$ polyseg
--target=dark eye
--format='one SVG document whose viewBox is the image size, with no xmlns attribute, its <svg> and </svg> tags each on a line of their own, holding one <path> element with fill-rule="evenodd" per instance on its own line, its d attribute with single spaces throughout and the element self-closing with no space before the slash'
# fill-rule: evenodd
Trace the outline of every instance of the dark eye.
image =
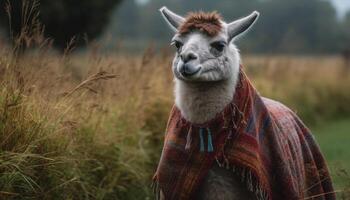
<svg viewBox="0 0 350 200">
<path fill-rule="evenodd" d="M 216 53 L 220 53 L 223 52 L 224 49 L 226 45 L 227 44 L 223 41 L 219 41 L 211 43 L 211 47 L 217 51 Z"/>
<path fill-rule="evenodd" d="M 173 41 L 172 41 L 171 45 L 175 46 L 176 47 L 178 51 L 180 51 L 183 45 L 184 44 L 179 41 L 175 40 Z"/>
</svg>

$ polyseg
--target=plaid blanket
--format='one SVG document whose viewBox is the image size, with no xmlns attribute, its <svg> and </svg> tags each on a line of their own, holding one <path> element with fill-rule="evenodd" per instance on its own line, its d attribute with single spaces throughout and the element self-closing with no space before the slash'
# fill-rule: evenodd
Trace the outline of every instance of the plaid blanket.
<svg viewBox="0 0 350 200">
<path fill-rule="evenodd" d="M 161 190 L 166 200 L 179 200 L 196 199 L 196 193 L 202 181 L 215 163 L 237 173 L 249 190 L 255 193 L 258 199 L 282 199 L 286 200 L 305 199 L 335 199 L 331 179 L 324 159 L 319 148 L 310 132 L 298 117 L 289 109 L 280 103 L 260 96 L 241 69 L 239 82 L 232 102 L 212 120 L 204 124 L 193 124 L 183 118 L 178 108 L 174 106 L 171 112 L 167 127 L 162 154 L 157 170 L 154 176 L 154 189 L 158 199 Z"/>
</svg>

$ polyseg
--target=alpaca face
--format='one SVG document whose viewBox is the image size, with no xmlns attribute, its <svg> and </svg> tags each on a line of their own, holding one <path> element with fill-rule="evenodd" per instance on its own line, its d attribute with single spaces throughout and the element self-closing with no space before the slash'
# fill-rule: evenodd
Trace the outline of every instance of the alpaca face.
<svg viewBox="0 0 350 200">
<path fill-rule="evenodd" d="M 184 35 L 178 34 L 175 35 L 172 40 L 172 44 L 176 49 L 176 54 L 173 61 L 172 69 L 175 77 L 183 81 L 218 81 L 228 79 L 232 73 L 235 60 L 233 59 L 232 55 L 235 55 L 234 47 L 230 45 L 228 39 L 227 32 L 224 28 L 216 37 L 211 37 L 199 31 L 195 31 Z"/>
<path fill-rule="evenodd" d="M 174 30 L 175 35 L 172 39 L 171 43 L 176 49 L 176 54 L 173 61 L 172 69 L 175 77 L 179 80 L 187 82 L 206 82 L 226 80 L 238 73 L 239 63 L 239 54 L 232 41 L 239 35 L 246 31 L 256 20 L 259 14 L 257 12 L 253 12 L 250 16 L 240 19 L 228 24 L 220 19 L 222 18 L 216 13 L 192 13 L 186 19 L 180 16 L 163 7 L 160 11 L 172 30 Z"/>
</svg>

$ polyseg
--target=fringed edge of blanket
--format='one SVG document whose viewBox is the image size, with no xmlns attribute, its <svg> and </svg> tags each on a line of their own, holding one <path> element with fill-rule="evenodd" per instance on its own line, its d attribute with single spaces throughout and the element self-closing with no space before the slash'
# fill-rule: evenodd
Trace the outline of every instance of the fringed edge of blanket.
<svg viewBox="0 0 350 200">
<path fill-rule="evenodd" d="M 270 200 L 272 199 L 271 195 L 263 186 L 260 182 L 259 180 L 254 174 L 251 169 L 244 167 L 240 167 L 232 165 L 228 163 L 224 164 L 221 164 L 218 162 L 219 167 L 223 168 L 227 170 L 230 170 L 241 178 L 241 182 L 245 184 L 246 184 L 247 189 L 254 194 L 258 200 Z"/>
<path fill-rule="evenodd" d="M 248 190 L 254 194 L 256 195 L 257 200 L 271 200 L 271 196 L 268 191 L 265 190 L 258 179 L 249 168 L 239 167 L 227 164 L 223 165 L 221 164 L 218 166 L 227 170 L 229 170 L 241 177 L 241 182 L 245 183 Z M 151 186 L 153 193 L 155 196 L 155 200 L 160 200 L 161 192 L 161 190 L 158 182 L 155 177 L 152 182 Z"/>
<path fill-rule="evenodd" d="M 155 196 L 155 200 L 160 200 L 160 194 L 161 190 L 158 182 L 156 178 L 154 176 L 151 186 L 151 190 L 152 188 L 153 193 Z"/>
</svg>

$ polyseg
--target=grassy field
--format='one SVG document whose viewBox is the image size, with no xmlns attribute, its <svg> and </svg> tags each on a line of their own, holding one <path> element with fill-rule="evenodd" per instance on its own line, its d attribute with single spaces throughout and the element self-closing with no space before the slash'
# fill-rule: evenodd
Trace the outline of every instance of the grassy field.
<svg viewBox="0 0 350 200">
<path fill-rule="evenodd" d="M 4 47 L 0 51 L 0 199 L 153 199 L 149 185 L 161 151 L 162 140 L 168 114 L 173 102 L 172 88 L 173 84 L 170 66 L 172 52 L 165 50 L 158 52 L 148 49 L 143 55 L 101 54 L 94 46 L 82 55 L 54 54 L 45 48 L 41 48 L 19 57 L 13 49 Z M 246 70 L 261 94 L 281 101 L 296 111 L 306 123 L 312 127 L 329 162 L 338 189 L 343 190 L 348 187 L 349 159 L 350 150 L 346 145 L 350 130 L 348 122 L 350 117 L 350 71 L 343 66 L 343 61 L 337 57 L 244 56 L 243 61 Z"/>
<path fill-rule="evenodd" d="M 350 118 L 346 119 L 328 122 L 313 128 L 316 139 L 319 143 L 320 147 L 326 158 L 335 184 L 336 189 L 340 190 L 344 188 L 350 188 L 350 149 L 349 145 L 350 137 Z"/>
</svg>

